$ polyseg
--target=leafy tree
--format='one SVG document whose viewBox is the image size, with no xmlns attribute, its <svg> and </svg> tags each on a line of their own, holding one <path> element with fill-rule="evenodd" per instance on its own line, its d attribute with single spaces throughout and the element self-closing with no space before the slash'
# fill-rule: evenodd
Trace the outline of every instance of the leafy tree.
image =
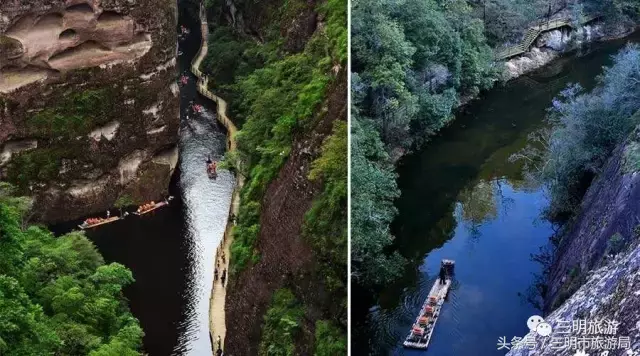
<svg viewBox="0 0 640 356">
<path fill-rule="evenodd" d="M 44 228 L 33 226 L 23 229 L 21 225 L 21 219 L 29 205 L 24 199 L 11 197 L 0 189 L 0 309 L 0 353 L 8 355 L 88 355 L 100 350 L 101 355 L 138 355 L 143 334 L 136 319 L 131 316 L 122 294 L 122 288 L 133 282 L 132 273 L 123 266 L 115 263 L 106 265 L 95 247 L 82 233 L 74 232 L 57 238 Z"/>
<path fill-rule="evenodd" d="M 396 253 L 391 252 L 392 237 L 388 226 L 395 216 L 393 201 L 399 194 L 396 186 L 392 160 L 414 145 L 421 145 L 453 118 L 453 111 L 464 97 L 473 96 L 490 87 L 497 78 L 499 70 L 493 63 L 493 50 L 487 45 L 482 21 L 474 15 L 474 8 L 465 0 L 438 1 L 434 0 L 405 0 L 401 1 L 379 0 L 353 0 L 352 6 L 352 125 L 352 269 L 354 278 L 363 285 L 386 283 L 399 274 L 403 259 Z"/>
<path fill-rule="evenodd" d="M 0 354 L 5 355 L 41 355 L 48 354 L 60 346 L 60 342 L 43 312 L 41 307 L 33 303 L 15 279 L 4 275 L 0 275 Z"/>
<path fill-rule="evenodd" d="M 335 121 L 333 133 L 324 143 L 321 157 L 313 162 L 309 177 L 311 181 L 323 180 L 324 184 L 324 190 L 314 202 L 312 207 L 305 216 L 304 233 L 311 241 L 312 245 L 317 252 L 326 272 L 327 285 L 339 296 L 346 296 L 347 270 L 347 236 L 348 232 L 347 219 L 347 161 L 348 131 L 346 121 Z M 346 326 L 346 298 L 342 298 L 344 318 L 344 323 Z"/>
<path fill-rule="evenodd" d="M 397 253 L 389 254 L 385 251 L 391 244 L 393 239 L 389 230 L 389 225 L 396 212 L 393 202 L 399 195 L 392 166 L 388 162 L 388 157 L 375 129 L 365 123 L 360 122 L 359 118 L 352 114 L 351 187 L 352 196 L 351 229 L 351 255 L 352 273 L 354 280 L 364 285 L 371 284 L 381 284 L 396 278 L 400 273 L 403 260 Z"/>
<path fill-rule="evenodd" d="M 123 209 L 129 206 L 134 205 L 134 202 L 131 196 L 125 194 L 120 196 L 119 196 L 115 203 L 114 202 L 114 206 L 120 210 L 121 215 L 122 215 Z"/>
<path fill-rule="evenodd" d="M 497 47 L 507 42 L 515 42 L 519 41 L 530 25 L 537 20 L 546 19 L 550 14 L 550 10 L 553 12 L 557 11 L 559 2 L 551 2 L 547 0 L 484 0 L 478 7 L 478 14 L 483 20 L 488 40 L 491 44 Z"/>
<path fill-rule="evenodd" d="M 214 79 L 211 84 L 228 99 L 234 121 L 241 129 L 236 136 L 239 149 L 225 156 L 224 166 L 232 167 L 246 179 L 241 195 L 241 203 L 236 226 L 234 226 L 230 260 L 232 276 L 259 260 L 259 254 L 255 247 L 260 229 L 261 204 L 268 185 L 278 174 L 292 150 L 293 138 L 312 134 L 321 120 L 333 120 L 324 109 L 328 100 L 328 88 L 343 88 L 332 84 L 338 79 L 343 79 L 348 53 L 347 3 L 343 0 L 327 0 L 316 3 L 309 3 L 298 0 L 287 1 L 264 12 L 265 17 L 256 33 L 240 33 L 233 24 L 224 23 L 225 14 L 220 13 L 217 0 L 207 2 L 214 21 L 220 22 L 214 31 L 209 43 L 210 55 L 205 61 L 205 69 Z M 319 262 L 320 275 L 326 276 L 325 283 L 334 303 L 325 314 L 340 328 L 346 324 L 347 238 L 347 124 L 340 121 L 334 123 L 333 132 L 323 143 L 321 156 L 313 162 L 308 179 L 322 187 L 305 216 L 303 235 L 313 248 Z M 279 355 L 292 355 L 295 348 L 294 335 L 298 332 L 303 309 L 291 291 L 279 290 L 274 294 L 272 305 L 265 317 L 265 325 L 260 346 L 260 354 Z M 322 22 L 308 40 L 300 37 L 297 29 L 291 38 L 283 38 L 283 29 L 288 28 L 309 10 L 314 10 Z M 292 40 L 306 43 L 303 49 L 286 44 Z M 253 4 L 237 4 L 240 12 Z"/>
</svg>

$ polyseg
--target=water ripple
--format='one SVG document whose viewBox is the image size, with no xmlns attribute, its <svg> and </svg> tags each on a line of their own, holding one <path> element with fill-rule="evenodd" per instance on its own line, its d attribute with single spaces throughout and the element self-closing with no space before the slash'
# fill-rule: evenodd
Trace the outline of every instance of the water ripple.
<svg viewBox="0 0 640 356">
<path fill-rule="evenodd" d="M 185 235 L 190 265 L 184 299 L 189 301 L 184 310 L 184 318 L 178 327 L 182 332 L 173 354 L 188 355 L 205 355 L 211 353 L 208 325 L 209 311 L 209 301 L 212 285 L 215 252 L 223 236 L 227 221 L 234 183 L 234 177 L 230 172 L 221 170 L 215 180 L 209 178 L 206 172 L 206 161 L 209 157 L 213 160 L 220 160 L 225 151 L 226 136 L 219 129 L 211 109 L 206 108 L 202 114 L 190 114 L 188 121 L 185 113 L 180 133 L 181 138 L 180 143 L 180 183 L 185 210 L 185 218 L 188 231 Z M 186 106 L 185 111 L 191 109 Z"/>
</svg>

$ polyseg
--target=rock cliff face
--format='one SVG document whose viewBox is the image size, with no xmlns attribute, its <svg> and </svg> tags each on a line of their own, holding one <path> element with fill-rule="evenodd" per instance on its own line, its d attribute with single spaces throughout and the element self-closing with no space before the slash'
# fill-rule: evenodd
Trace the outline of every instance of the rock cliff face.
<svg viewBox="0 0 640 356">
<path fill-rule="evenodd" d="M 582 44 L 601 40 L 619 36 L 621 35 L 606 34 L 603 29 L 602 24 L 596 24 L 594 25 L 586 25 L 576 30 L 565 28 L 554 30 L 541 34 L 527 53 L 509 60 L 505 64 L 506 69 L 505 73 L 506 79 L 512 79 L 542 67 L 557 58 L 564 53 L 579 48 Z"/>
<path fill-rule="evenodd" d="M 640 230 L 640 131 L 636 130 L 625 143 L 617 148 L 599 176 L 589 189 L 583 201 L 580 212 L 571 223 L 559 246 L 549 270 L 548 285 L 549 290 L 545 298 L 546 319 L 555 329 L 561 320 L 612 320 L 620 323 L 615 337 L 630 337 L 630 346 L 610 351 L 609 355 L 626 355 L 626 349 L 640 350 Z M 544 348 L 538 347 L 535 352 L 525 348 L 513 349 L 508 355 L 573 355 L 576 350 L 556 350 L 548 343 Z M 557 328 L 551 336 L 572 336 L 558 333 Z M 544 337 L 538 336 L 540 346 Z"/>
<path fill-rule="evenodd" d="M 37 219 L 50 222 L 74 218 L 107 209 L 120 197 L 130 198 L 134 202 L 157 199 L 166 193 L 170 177 L 176 165 L 179 118 L 178 88 L 175 83 L 176 45 L 176 2 L 172 0 L 5 0 L 0 3 L 0 179 L 11 182 L 35 198 L 35 210 Z"/>
</svg>

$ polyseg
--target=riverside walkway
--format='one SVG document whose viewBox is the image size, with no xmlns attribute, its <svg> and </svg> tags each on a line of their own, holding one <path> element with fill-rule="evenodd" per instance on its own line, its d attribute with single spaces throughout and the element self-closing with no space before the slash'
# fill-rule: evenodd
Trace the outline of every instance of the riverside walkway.
<svg viewBox="0 0 640 356">
<path fill-rule="evenodd" d="M 226 101 L 213 93 L 208 89 L 209 79 L 200 69 L 200 65 L 206 56 L 208 51 L 208 25 L 206 15 L 205 6 L 201 3 L 200 12 L 202 39 L 201 47 L 192 63 L 191 70 L 194 75 L 198 78 L 197 89 L 199 93 L 216 103 L 217 109 L 217 118 L 228 131 L 227 140 L 227 148 L 232 151 L 236 149 L 236 145 L 234 137 L 237 131 L 235 124 L 231 121 L 227 115 L 227 105 Z"/>
<path fill-rule="evenodd" d="M 219 274 L 227 270 L 227 281 L 223 287 L 220 280 L 214 280 L 213 287 L 210 298 L 209 329 L 214 354 L 218 347 L 218 337 L 220 338 L 223 350 L 226 332 L 225 311 L 226 289 L 228 282 L 230 247 L 233 241 L 232 229 L 234 225 L 232 217 L 237 217 L 239 212 L 240 200 L 239 194 L 244 184 L 244 178 L 236 172 L 236 182 L 232 197 L 232 202 L 223 240 L 217 250 L 215 259 Z M 216 103 L 217 111 L 217 119 L 227 130 L 227 150 L 232 151 L 236 150 L 235 136 L 237 132 L 236 126 L 227 115 L 227 102 L 213 93 L 208 88 L 208 77 L 200 70 L 200 66 L 208 51 L 208 26 L 204 4 L 201 2 L 199 18 L 201 22 L 202 44 L 191 66 L 192 73 L 198 78 L 197 89 L 199 93 Z"/>
<path fill-rule="evenodd" d="M 565 18 L 548 21 L 545 21 L 537 25 L 529 27 L 522 41 L 518 44 L 505 49 L 496 54 L 496 60 L 505 60 L 522 54 L 528 51 L 534 42 L 542 33 L 564 27 L 574 27 L 574 24 L 570 18 Z M 582 24 L 588 23 L 600 17 L 599 15 L 592 15 L 585 18 L 582 22 Z"/>
</svg>

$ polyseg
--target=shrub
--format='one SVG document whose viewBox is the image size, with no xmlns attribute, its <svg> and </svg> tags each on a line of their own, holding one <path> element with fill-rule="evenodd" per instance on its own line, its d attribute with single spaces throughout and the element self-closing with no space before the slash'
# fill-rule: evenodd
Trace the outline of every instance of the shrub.
<svg viewBox="0 0 640 356">
<path fill-rule="evenodd" d="M 619 233 L 615 233 L 615 234 L 611 236 L 607 242 L 607 246 L 605 255 L 615 255 L 621 252 L 623 249 L 625 245 L 624 237 Z"/>
<path fill-rule="evenodd" d="M 40 111 L 28 119 L 27 122 L 33 130 L 42 135 L 54 136 L 73 137 L 86 134 L 94 127 L 106 121 L 113 109 L 113 102 L 109 89 L 97 89 L 95 90 L 87 90 L 80 92 L 74 92 L 63 97 L 57 106 Z"/>
<path fill-rule="evenodd" d="M 291 291 L 283 288 L 276 291 L 273 296 L 270 307 L 265 315 L 262 330 L 263 330 L 259 353 L 260 356 L 289 356 L 294 355 L 295 343 L 295 338 L 300 329 L 300 325 L 304 312 L 302 308 Z"/>
<path fill-rule="evenodd" d="M 333 325 L 330 321 L 324 320 L 320 320 L 316 322 L 315 339 L 315 349 L 314 356 L 326 356 L 343 355 L 347 354 L 347 344 L 346 331 Z"/>
<path fill-rule="evenodd" d="M 552 128 L 542 132 L 528 148 L 520 156 L 533 163 L 536 178 L 545 182 L 550 192 L 551 202 L 547 212 L 551 218 L 571 213 L 577 208 L 592 177 L 599 172 L 615 146 L 624 140 L 640 121 L 640 101 L 636 99 L 640 93 L 640 48 L 635 45 L 630 45 L 618 53 L 614 58 L 614 64 L 605 70 L 598 80 L 598 85 L 588 94 L 578 85 L 569 85 L 553 102 L 553 106 L 549 111 L 548 120 Z"/>
</svg>

